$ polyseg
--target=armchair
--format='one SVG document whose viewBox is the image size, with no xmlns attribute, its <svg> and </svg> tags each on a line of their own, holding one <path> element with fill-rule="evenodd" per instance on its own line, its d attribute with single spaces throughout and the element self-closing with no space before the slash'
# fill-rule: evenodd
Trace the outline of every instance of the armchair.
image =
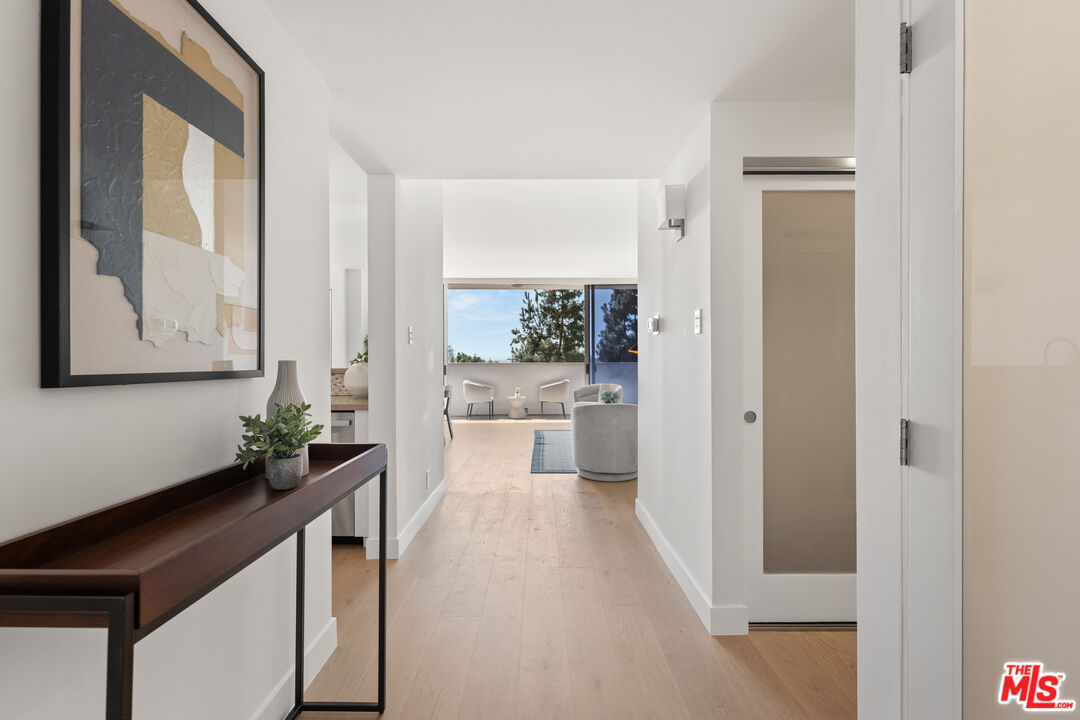
<svg viewBox="0 0 1080 720">
<path fill-rule="evenodd" d="M 464 399 L 468 406 L 467 413 L 467 417 L 471 417 L 473 406 L 475 404 L 489 404 L 489 418 L 493 418 L 494 413 L 493 410 L 495 396 L 493 387 L 479 382 L 468 380 L 463 380 L 463 391 Z"/>
<path fill-rule="evenodd" d="M 569 386 L 570 382 L 569 377 L 564 379 L 542 385 L 539 388 L 539 399 L 541 406 L 541 415 L 544 415 L 544 403 L 557 403 L 561 405 L 563 417 L 566 418 L 565 404 L 567 400 Z"/>
</svg>

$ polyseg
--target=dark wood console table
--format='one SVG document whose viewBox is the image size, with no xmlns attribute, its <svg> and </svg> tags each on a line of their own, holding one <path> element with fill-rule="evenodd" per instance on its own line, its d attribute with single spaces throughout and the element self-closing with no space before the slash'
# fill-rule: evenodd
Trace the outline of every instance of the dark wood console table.
<svg viewBox="0 0 1080 720">
<path fill-rule="evenodd" d="M 102 627 L 108 629 L 106 720 L 131 720 L 133 655 L 134 644 L 289 537 L 296 535 L 295 701 L 287 720 L 291 720 L 305 711 L 352 712 L 384 712 L 385 704 L 386 607 L 386 450 L 383 444 L 314 444 L 310 446 L 310 472 L 293 491 L 273 491 L 264 479 L 262 461 L 245 470 L 238 464 L 4 543 L 0 545 L 0 627 Z M 325 702 L 304 700 L 304 526 L 378 475 L 380 483 L 378 645 L 378 692 L 376 702 Z"/>
</svg>

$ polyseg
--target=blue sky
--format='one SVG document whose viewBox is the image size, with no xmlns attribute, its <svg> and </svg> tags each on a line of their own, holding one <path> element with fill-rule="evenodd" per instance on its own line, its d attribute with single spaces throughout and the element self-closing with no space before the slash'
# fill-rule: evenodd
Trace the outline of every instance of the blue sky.
<svg viewBox="0 0 1080 720">
<path fill-rule="evenodd" d="M 447 295 L 448 341 L 455 351 L 479 355 L 486 360 L 506 361 L 510 359 L 511 329 L 519 326 L 519 313 L 526 290 L 520 289 L 449 289 Z"/>
<path fill-rule="evenodd" d="M 448 343 L 455 351 L 478 355 L 487 361 L 509 362 L 510 358 L 511 329 L 519 327 L 520 319 L 519 314 L 525 295 L 530 290 L 518 289 L 447 289 L 447 302 Z M 593 332 L 598 336 L 602 328 L 602 304 L 610 300 L 613 291 L 608 289 L 598 289 L 595 295 L 597 319 Z"/>
</svg>

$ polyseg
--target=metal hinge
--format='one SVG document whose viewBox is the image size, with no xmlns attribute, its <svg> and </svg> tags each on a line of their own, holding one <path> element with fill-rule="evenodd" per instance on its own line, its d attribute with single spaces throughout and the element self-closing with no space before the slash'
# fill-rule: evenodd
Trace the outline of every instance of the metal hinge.
<svg viewBox="0 0 1080 720">
<path fill-rule="evenodd" d="M 909 74 L 912 70 L 912 27 L 906 22 L 902 22 L 900 26 L 900 74 Z"/>
<path fill-rule="evenodd" d="M 909 420 L 901 418 L 899 422 L 900 466 L 909 466 Z"/>
</svg>

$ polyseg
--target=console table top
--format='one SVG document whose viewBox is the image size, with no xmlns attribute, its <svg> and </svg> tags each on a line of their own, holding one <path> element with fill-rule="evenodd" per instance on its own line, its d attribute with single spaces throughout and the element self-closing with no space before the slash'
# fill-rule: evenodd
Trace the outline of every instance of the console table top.
<svg viewBox="0 0 1080 720">
<path fill-rule="evenodd" d="M 30 594 L 64 592 L 91 594 L 135 593 L 136 634 L 145 635 L 300 529 L 385 469 L 387 453 L 383 444 L 311 444 L 310 471 L 295 490 L 273 491 L 265 480 L 261 461 L 245 470 L 237 464 L 0 544 L 0 591 Z"/>
</svg>

